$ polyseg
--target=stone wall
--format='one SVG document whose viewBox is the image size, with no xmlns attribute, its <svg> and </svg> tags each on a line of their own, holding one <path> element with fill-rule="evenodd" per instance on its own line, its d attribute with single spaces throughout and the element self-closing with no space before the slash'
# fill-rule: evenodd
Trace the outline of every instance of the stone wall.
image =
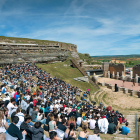
<svg viewBox="0 0 140 140">
<path fill-rule="evenodd" d="M 136 76 L 137 73 L 139 77 L 140 75 L 140 64 L 138 64 L 134 66 L 133 69 L 133 77 L 137 77 Z"/>
<path fill-rule="evenodd" d="M 104 62 L 102 65 L 103 72 L 103 76 L 106 77 L 107 77 L 107 76 L 109 69 L 109 63 L 108 62 Z"/>
<path fill-rule="evenodd" d="M 15 63 L 29 61 L 41 62 L 58 61 L 64 61 L 68 57 L 68 53 L 69 51 L 74 52 L 72 51 L 76 52 L 77 50 L 77 45 L 71 46 L 72 44 L 68 45 L 70 44 L 63 45 L 58 43 L 56 44 L 54 44 L 54 43 L 46 45 L 30 44 L 24 44 L 4 43 L 0 43 L 0 64 L 3 63 Z"/>
<path fill-rule="evenodd" d="M 121 63 L 119 64 L 110 63 L 109 66 L 110 75 L 111 73 L 112 75 L 114 70 L 114 74 L 117 75 L 117 72 L 119 72 L 119 76 L 122 76 L 122 72 L 123 70 L 125 76 L 125 65 Z"/>
<path fill-rule="evenodd" d="M 116 74 L 117 76 L 117 72 L 119 72 L 119 76 L 122 76 L 122 72 L 123 70 L 125 76 L 125 65 L 121 63 L 120 64 L 116 64 L 107 62 L 104 62 L 102 65 L 103 71 L 103 75 L 104 77 L 108 77 L 108 71 L 110 71 L 110 75 L 113 75 L 113 71 L 115 76 Z"/>
</svg>

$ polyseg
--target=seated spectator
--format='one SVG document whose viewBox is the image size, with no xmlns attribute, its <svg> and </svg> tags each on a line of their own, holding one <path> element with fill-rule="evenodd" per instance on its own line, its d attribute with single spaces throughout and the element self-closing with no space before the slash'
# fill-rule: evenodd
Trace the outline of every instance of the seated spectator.
<svg viewBox="0 0 140 140">
<path fill-rule="evenodd" d="M 71 137 L 76 138 L 76 136 L 74 130 L 74 125 L 75 124 L 71 123 L 69 128 L 67 128 L 65 134 L 65 138 Z"/>
<path fill-rule="evenodd" d="M 33 127 L 30 127 L 29 130 L 32 134 L 32 140 L 43 140 L 44 136 L 44 130 L 41 126 L 41 122 L 36 122 Z"/>
<path fill-rule="evenodd" d="M 67 128 L 66 127 L 66 118 L 65 120 L 63 117 L 62 122 L 61 124 L 60 122 L 57 128 L 65 132 Z"/>
<path fill-rule="evenodd" d="M 70 123 L 73 123 L 76 129 L 76 125 L 75 118 L 74 116 L 71 116 L 68 122 L 68 126 L 70 126 Z"/>
<path fill-rule="evenodd" d="M 6 138 L 5 138 L 5 133 L 7 128 L 8 129 L 9 126 L 8 126 L 8 124 L 4 118 L 4 111 L 2 111 L 0 110 L 0 140 L 6 140 Z M 6 128 L 6 129 L 5 128 Z"/>
<path fill-rule="evenodd" d="M 119 119 L 120 124 L 122 124 L 122 116 L 120 114 L 118 121 Z"/>
<path fill-rule="evenodd" d="M 81 126 L 82 122 L 82 117 L 80 115 L 77 119 L 77 123 L 76 121 L 77 126 Z"/>
<path fill-rule="evenodd" d="M 129 123 L 127 121 L 125 125 L 127 126 L 122 126 L 121 134 L 125 135 L 129 135 L 130 131 L 130 128 L 128 128 Z"/>
<path fill-rule="evenodd" d="M 16 115 L 14 115 L 19 117 L 19 120 L 16 126 L 19 128 L 20 128 L 21 123 L 24 122 L 24 115 L 26 114 L 25 110 L 21 110 L 20 108 L 17 108 L 16 113 Z"/>
<path fill-rule="evenodd" d="M 24 120 L 25 121 L 21 123 L 20 128 L 20 129 L 22 133 L 25 129 L 26 133 L 27 131 L 26 140 L 32 140 L 32 136 L 30 130 L 29 131 L 30 126 L 27 124 L 31 122 L 31 116 L 29 115 L 25 115 Z"/>
<path fill-rule="evenodd" d="M 53 131 L 52 130 L 49 134 L 50 139 L 53 140 L 62 140 L 58 137 L 57 136 L 57 132 Z"/>
<path fill-rule="evenodd" d="M 35 121 L 38 121 L 42 123 L 43 124 L 45 124 L 44 114 L 42 109 L 40 109 L 37 115 L 37 120 Z"/>
<path fill-rule="evenodd" d="M 51 114 L 49 116 L 49 131 L 55 131 L 53 130 L 57 129 L 56 122 L 54 120 L 54 116 L 55 115 Z"/>
<path fill-rule="evenodd" d="M 93 117 L 95 118 L 90 119 L 89 125 L 89 129 L 93 130 L 94 129 L 95 129 L 96 120 L 96 116 Z"/>
<path fill-rule="evenodd" d="M 27 134 L 25 130 L 24 130 L 21 132 L 17 126 L 16 126 L 19 120 L 19 117 L 18 116 L 14 116 L 12 122 L 7 130 L 7 133 L 13 137 L 15 137 L 19 139 L 17 140 L 22 140 L 23 138 L 22 134 L 28 135 Z"/>
<path fill-rule="evenodd" d="M 79 133 L 78 139 L 81 140 L 86 140 L 88 137 L 88 133 L 90 132 L 87 132 L 87 126 L 86 125 L 82 125 L 82 131 L 80 132 Z"/>
<path fill-rule="evenodd" d="M 108 121 L 105 117 L 104 115 L 101 120 L 100 118 L 100 126 L 99 124 L 99 120 L 98 122 L 99 128 L 102 133 L 106 134 L 108 130 L 108 125 L 109 125 Z"/>
<path fill-rule="evenodd" d="M 108 129 L 108 133 L 111 134 L 115 133 L 116 131 L 116 124 L 115 126 L 114 121 L 112 117 L 111 119 L 111 123 L 109 123 Z"/>
<path fill-rule="evenodd" d="M 94 131 L 94 135 L 90 135 L 88 136 L 88 140 L 101 140 L 100 136 L 99 135 L 100 130 L 99 129 L 97 126 Z"/>
<path fill-rule="evenodd" d="M 84 117 L 83 115 L 82 126 L 85 125 L 86 125 L 87 129 L 88 127 L 88 122 L 85 115 Z"/>
<path fill-rule="evenodd" d="M 32 116 L 32 121 L 35 122 L 36 122 L 37 116 L 39 109 L 36 107 L 34 107 L 32 113 L 31 118 Z"/>
<path fill-rule="evenodd" d="M 45 113 L 45 107 L 44 109 L 45 105 L 43 104 L 41 104 L 41 108 L 39 108 L 43 110 L 43 113 Z"/>
</svg>

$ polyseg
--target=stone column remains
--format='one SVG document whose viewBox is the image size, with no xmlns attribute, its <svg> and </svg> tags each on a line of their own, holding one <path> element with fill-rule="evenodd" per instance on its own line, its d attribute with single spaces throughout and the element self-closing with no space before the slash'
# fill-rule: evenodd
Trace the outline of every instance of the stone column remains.
<svg viewBox="0 0 140 140">
<path fill-rule="evenodd" d="M 110 78 L 110 71 L 108 71 L 108 78 Z"/>
<path fill-rule="evenodd" d="M 117 80 L 119 77 L 119 72 L 117 72 Z"/>
<path fill-rule="evenodd" d="M 132 81 L 132 71 L 130 71 L 130 78 Z"/>
<path fill-rule="evenodd" d="M 138 74 L 136 74 L 135 80 L 136 78 L 136 83 L 138 83 Z"/>
<path fill-rule="evenodd" d="M 122 71 L 122 80 L 124 80 L 124 71 Z"/>
<path fill-rule="evenodd" d="M 114 79 L 114 76 L 115 78 L 114 70 L 112 75 Z"/>
</svg>

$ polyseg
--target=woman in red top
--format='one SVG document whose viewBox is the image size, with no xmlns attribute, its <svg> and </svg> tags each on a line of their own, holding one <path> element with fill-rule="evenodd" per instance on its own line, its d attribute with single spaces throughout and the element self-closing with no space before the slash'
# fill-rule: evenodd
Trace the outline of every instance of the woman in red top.
<svg viewBox="0 0 140 140">
<path fill-rule="evenodd" d="M 122 118 L 123 117 L 119 116 L 119 119 L 118 119 L 120 123 L 121 125 L 122 123 Z"/>
</svg>

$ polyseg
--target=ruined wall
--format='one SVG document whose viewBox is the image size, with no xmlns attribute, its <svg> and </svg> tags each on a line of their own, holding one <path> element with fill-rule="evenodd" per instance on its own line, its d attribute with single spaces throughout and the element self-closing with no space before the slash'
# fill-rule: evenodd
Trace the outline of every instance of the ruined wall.
<svg viewBox="0 0 140 140">
<path fill-rule="evenodd" d="M 137 73 L 139 77 L 140 75 L 140 64 L 138 64 L 134 66 L 133 69 L 133 77 L 137 77 L 136 76 Z"/>
<path fill-rule="evenodd" d="M 119 76 L 122 76 L 122 72 L 123 70 L 125 76 L 125 65 L 120 63 L 121 64 L 117 64 L 106 62 L 105 61 L 102 65 L 103 71 L 103 75 L 104 77 L 108 77 L 108 72 L 109 70 L 111 75 L 112 75 L 114 70 L 114 74 L 117 75 L 117 72 L 119 72 Z"/>
<path fill-rule="evenodd" d="M 112 75 L 114 70 L 114 74 L 117 75 L 117 72 L 119 72 L 119 76 L 122 76 L 122 72 L 123 70 L 125 76 L 125 65 L 121 63 L 119 64 L 110 63 L 109 66 L 110 75 L 111 73 Z"/>
<path fill-rule="evenodd" d="M 46 45 L 30 44 L 24 44 L 4 43 L 0 43 L 0 63 L 14 63 L 28 61 L 42 62 L 53 61 L 62 61 L 66 60 L 69 51 L 77 51 L 77 47 L 74 46 L 74 48 L 68 45 L 69 46 L 62 46 L 58 43 L 56 44 L 54 43 Z"/>
<path fill-rule="evenodd" d="M 77 52 L 77 46 L 73 44 L 60 43 L 60 48 L 63 49 L 75 52 Z"/>
<path fill-rule="evenodd" d="M 107 77 L 109 69 L 109 63 L 108 62 L 104 62 L 102 65 L 103 72 L 103 76 L 106 77 Z"/>
</svg>

